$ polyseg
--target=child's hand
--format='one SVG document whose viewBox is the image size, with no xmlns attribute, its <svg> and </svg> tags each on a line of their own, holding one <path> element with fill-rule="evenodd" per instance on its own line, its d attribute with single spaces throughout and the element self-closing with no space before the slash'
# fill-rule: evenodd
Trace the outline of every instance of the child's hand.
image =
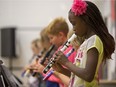
<svg viewBox="0 0 116 87">
<path fill-rule="evenodd" d="M 48 58 L 47 57 L 44 63 L 45 66 L 49 63 L 50 59 Z"/>
<path fill-rule="evenodd" d="M 52 67 L 55 71 L 60 72 L 62 72 L 62 68 L 63 69 L 62 65 L 58 64 L 60 63 L 55 63 Z"/>
<path fill-rule="evenodd" d="M 32 65 L 28 68 L 31 70 L 33 70 L 33 72 L 37 72 L 42 73 L 42 72 L 44 68 L 45 67 L 40 64 L 35 64 L 37 65 Z"/>
<path fill-rule="evenodd" d="M 65 66 L 66 63 L 69 62 L 68 58 L 62 53 L 64 52 L 58 51 L 55 56 L 56 58 L 55 57 L 56 62 L 60 63 L 60 64 Z"/>
<path fill-rule="evenodd" d="M 71 43 L 75 50 L 79 50 L 78 49 L 80 45 L 80 42 L 78 38 L 75 38 Z"/>
<path fill-rule="evenodd" d="M 48 58 L 46 58 L 43 64 L 40 65 L 43 65 L 45 67 L 49 62 Z M 43 61 L 43 57 L 39 59 L 38 64 L 39 64 Z"/>
</svg>

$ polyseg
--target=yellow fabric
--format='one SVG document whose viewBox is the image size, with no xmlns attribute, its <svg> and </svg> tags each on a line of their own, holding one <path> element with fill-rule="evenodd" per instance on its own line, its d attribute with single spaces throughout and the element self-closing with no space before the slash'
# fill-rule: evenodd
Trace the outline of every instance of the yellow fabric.
<svg viewBox="0 0 116 87">
<path fill-rule="evenodd" d="M 83 43 L 78 50 L 77 55 L 75 59 L 75 63 L 74 64 L 79 67 L 84 68 L 85 68 L 87 57 L 87 51 L 90 50 L 90 49 L 95 47 L 98 51 L 99 53 L 98 64 L 96 70 L 95 77 L 94 75 L 94 80 L 91 82 L 87 82 L 77 76 L 72 73 L 71 78 L 72 79 L 74 79 L 74 82 L 72 87 L 98 87 L 98 79 L 97 81 L 98 75 L 98 70 L 103 58 L 103 44 L 99 37 L 96 35 L 94 35 L 92 36 L 83 42 Z M 72 84 L 71 82 L 69 87 L 71 87 L 71 83 Z"/>
</svg>

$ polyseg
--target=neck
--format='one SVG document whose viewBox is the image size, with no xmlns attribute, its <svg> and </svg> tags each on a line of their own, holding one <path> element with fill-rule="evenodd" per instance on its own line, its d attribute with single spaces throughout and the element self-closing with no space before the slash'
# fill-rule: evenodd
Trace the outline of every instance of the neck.
<svg viewBox="0 0 116 87">
<path fill-rule="evenodd" d="M 95 35 L 95 33 L 89 29 L 86 35 L 85 34 L 85 39 L 87 39 L 93 35 Z"/>
</svg>

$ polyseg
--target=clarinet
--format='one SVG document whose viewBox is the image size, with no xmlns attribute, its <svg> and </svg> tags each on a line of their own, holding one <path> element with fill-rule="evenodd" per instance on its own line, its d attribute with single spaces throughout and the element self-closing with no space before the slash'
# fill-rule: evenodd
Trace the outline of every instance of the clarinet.
<svg viewBox="0 0 116 87">
<path fill-rule="evenodd" d="M 37 56 L 30 61 L 30 62 L 36 59 L 36 60 L 40 58 L 46 50 L 47 49 L 43 49 L 38 55 L 35 55 Z M 22 77 L 29 76 L 30 72 L 30 69 L 26 69 L 28 70 L 23 71 L 21 75 Z"/>
<path fill-rule="evenodd" d="M 40 64 L 44 65 L 44 63 L 47 57 L 49 57 L 51 52 L 52 52 L 55 47 L 55 45 L 51 45 L 43 58 L 40 63 Z M 33 72 L 32 75 L 33 76 L 37 75 L 38 73 L 37 72 Z"/>
<path fill-rule="evenodd" d="M 54 70 L 51 70 L 43 79 L 43 80 L 47 80 L 54 72 Z"/>
<path fill-rule="evenodd" d="M 67 49 L 69 45 L 70 45 L 71 41 L 75 40 L 73 39 L 77 37 L 76 36 L 74 33 L 68 40 L 67 42 L 66 40 L 66 42 L 60 50 L 60 51 L 64 52 L 62 51 L 65 51 L 66 47 Z M 45 68 L 44 67 L 43 73 L 45 73 L 46 74 L 55 62 L 55 58 L 52 59 L 54 60 L 51 60 Z"/>
<path fill-rule="evenodd" d="M 50 47 L 45 55 L 40 63 L 41 64 L 43 65 L 47 57 L 49 57 L 50 53 L 51 53 L 55 46 L 56 45 L 54 45 L 50 46 Z"/>
<path fill-rule="evenodd" d="M 30 69 L 24 70 L 21 75 L 22 77 L 29 76 L 29 75 L 31 71 L 30 71 Z M 29 60 L 29 62 L 31 63 L 32 61 L 38 58 L 36 58 L 37 56 L 34 55 L 32 58 L 32 59 Z M 35 58 L 34 57 L 35 57 Z"/>
<path fill-rule="evenodd" d="M 51 70 L 43 79 L 43 80 L 47 80 L 54 72 L 54 70 Z M 74 48 L 73 48 L 65 55 L 67 58 L 74 52 Z"/>
</svg>

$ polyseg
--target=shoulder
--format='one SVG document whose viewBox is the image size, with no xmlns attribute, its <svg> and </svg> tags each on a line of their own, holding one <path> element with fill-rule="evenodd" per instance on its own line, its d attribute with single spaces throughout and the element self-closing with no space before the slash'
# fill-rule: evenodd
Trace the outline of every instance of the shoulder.
<svg viewBox="0 0 116 87">
<path fill-rule="evenodd" d="M 103 49 L 103 45 L 102 40 L 98 37 L 100 36 L 95 35 L 91 36 L 91 37 L 87 39 L 87 48 L 89 49 L 94 47 L 99 51 L 97 52 L 101 52 Z"/>
<path fill-rule="evenodd" d="M 98 37 L 100 36 L 94 35 L 87 39 L 88 42 L 94 42 L 98 40 L 99 41 L 100 41 L 102 40 Z"/>
<path fill-rule="evenodd" d="M 92 44 L 97 44 L 95 43 L 99 44 L 97 43 L 102 44 L 102 40 L 98 37 L 100 36 L 94 35 L 92 36 L 86 40 L 87 43 Z"/>
</svg>

